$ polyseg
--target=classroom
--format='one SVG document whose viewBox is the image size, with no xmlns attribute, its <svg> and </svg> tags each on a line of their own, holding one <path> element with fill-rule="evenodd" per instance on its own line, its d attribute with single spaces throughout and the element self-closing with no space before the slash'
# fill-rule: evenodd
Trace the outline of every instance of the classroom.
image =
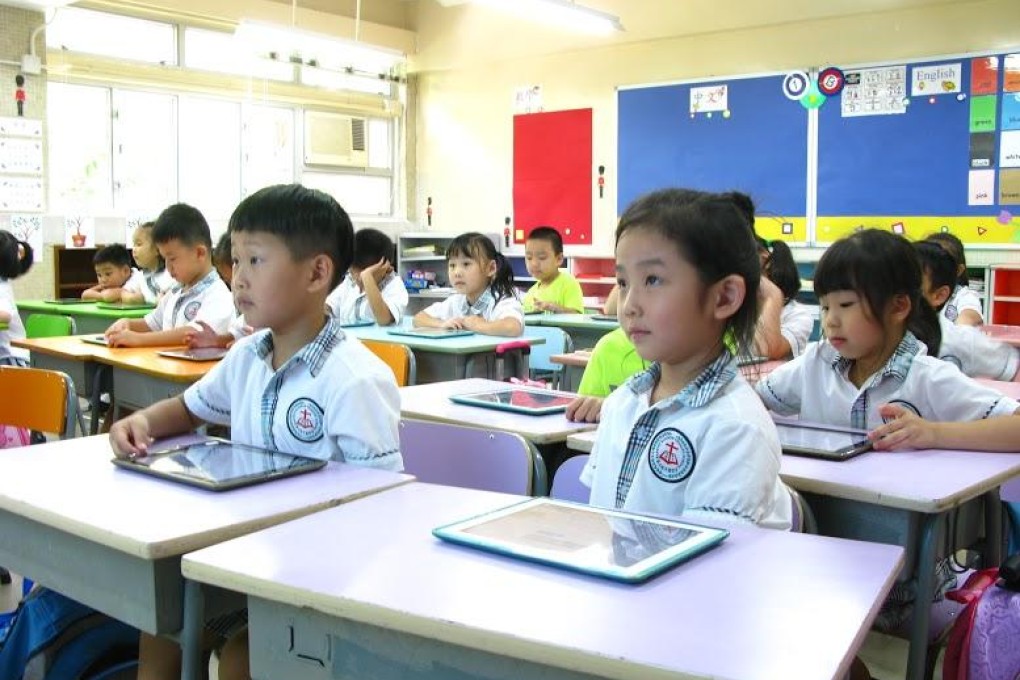
<svg viewBox="0 0 1020 680">
<path fill-rule="evenodd" d="M 947 569 L 998 567 L 1020 536 L 1020 442 L 1010 430 L 983 430 L 976 445 L 956 430 L 919 451 L 864 452 L 840 463 L 790 454 L 785 438 L 768 473 L 784 506 L 728 530 L 720 545 L 639 586 L 477 552 L 435 539 L 434 529 L 533 497 L 597 502 L 593 451 L 634 448 L 616 415 L 641 408 L 614 396 L 611 421 L 587 422 L 574 410 L 603 339 L 623 340 L 637 364 L 581 408 L 600 408 L 605 395 L 653 362 L 606 303 L 627 271 L 616 228 L 638 198 L 668 187 L 748 194 L 752 230 L 766 245 L 787 242 L 801 289 L 791 298 L 812 321 L 809 350 L 790 339 L 780 359 L 753 342 L 721 375 L 743 374 L 756 407 L 784 427 L 783 399 L 790 363 L 830 348 L 813 282 L 833 244 L 873 229 L 919 241 L 939 232 L 960 238 L 981 328 L 942 348 L 939 356 L 976 379 L 970 407 L 994 392 L 996 416 L 1019 398 L 1020 310 L 1020 3 L 1015 0 L 722 0 L 0 0 L 0 206 L 0 229 L 32 247 L 32 267 L 0 281 L 0 361 L 0 414 L 29 415 L 29 424 L 7 428 L 0 464 L 0 577 L 0 654 L 0 680 L 5 679 L 4 625 L 32 581 L 100 613 L 142 640 L 143 653 L 171 651 L 170 678 L 236 677 L 234 642 L 243 639 L 244 670 L 255 678 L 775 678 L 965 678 L 944 665 L 949 634 L 963 606 L 943 600 L 915 608 L 914 593 L 943 592 Z M 167 284 L 140 303 L 72 302 L 96 286 L 103 246 L 125 245 L 132 278 L 142 276 L 137 237 L 176 203 L 197 207 L 210 240 L 190 286 L 230 288 L 230 264 L 217 276 L 215 246 L 244 206 L 264 205 L 262 187 L 293 184 L 319 191 L 350 215 L 352 262 L 321 293 L 354 287 L 362 312 L 326 314 L 326 328 L 358 346 L 342 360 L 361 368 L 365 399 L 299 393 L 281 426 L 258 427 L 260 394 L 243 396 L 251 422 L 239 428 L 231 403 L 206 402 L 206 375 L 217 379 L 216 400 L 264 380 L 281 399 L 291 397 L 272 352 L 277 326 L 314 305 L 290 305 L 281 283 L 274 312 L 261 309 L 235 287 L 207 345 L 243 342 L 253 314 L 273 330 L 248 363 L 199 354 L 191 304 L 170 304 L 192 330 L 120 347 L 110 333 L 155 331 L 175 275 L 156 238 Z M 315 448 L 339 408 L 356 431 L 321 470 L 221 494 L 131 474 L 109 463 L 128 422 L 167 399 L 210 428 L 181 446 L 211 447 L 204 435 L 232 433 L 253 446 Z M 456 250 L 512 269 L 515 300 L 544 278 L 532 268 L 528 235 L 548 224 L 562 237 L 562 270 L 576 278 L 583 303 L 571 309 L 516 307 L 510 333 L 495 279 L 488 327 L 444 321 L 445 304 L 465 289 L 455 279 Z M 655 505 L 632 505 L 649 483 L 691 482 L 699 439 L 669 424 L 647 440 L 650 477 L 624 476 L 615 511 L 671 515 Z M 878 416 L 866 393 L 885 377 L 845 375 L 856 413 L 842 428 L 869 429 L 912 418 Z M 262 247 L 251 224 L 231 227 L 234 275 L 259 291 L 258 273 L 237 250 Z M 74 678 L 153 678 L 134 646 L 118 663 Z M 209 621 L 240 612 L 246 619 L 208 661 Z M 918 395 L 904 403 L 928 421 L 971 419 Z M 384 236 L 386 264 L 358 259 L 358 235 Z M 56 387 L 7 375 L 27 364 L 69 376 Z M 532 410 L 492 409 L 509 380 Z M 952 351 L 991 342 L 982 367 L 974 371 Z M 906 619 L 885 627 L 886 605 L 909 588 Z M 313 334 L 293 348 L 314 379 Z M 571 393 L 548 408 L 534 381 Z M 146 506 L 161 522 L 121 516 L 124 507 Z M 719 515 L 697 511 L 682 519 L 715 528 Z M 13 449 L 15 438 L 39 430 L 47 441 Z M 481 252 L 457 239 L 470 231 L 484 236 Z M 905 316 L 905 342 L 927 342 Z M 610 553 L 634 542 L 613 528 Z M 801 419 L 824 412 L 805 395 Z M 430 326 L 446 324 L 451 338 L 429 337 Z M 732 229 L 715 242 L 730 258 Z M 465 317 L 486 301 L 467 294 Z M 722 354 L 737 353 L 732 326 Z M 81 342 L 106 333 L 110 347 Z M 670 628 L 678 650 L 658 640 Z"/>
</svg>

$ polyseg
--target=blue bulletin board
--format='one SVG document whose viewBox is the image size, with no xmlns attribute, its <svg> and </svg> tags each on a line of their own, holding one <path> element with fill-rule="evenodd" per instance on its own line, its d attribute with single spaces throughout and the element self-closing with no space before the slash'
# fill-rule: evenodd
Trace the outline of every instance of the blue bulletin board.
<svg viewBox="0 0 1020 680">
<path fill-rule="evenodd" d="M 714 191 L 738 190 L 749 194 L 755 201 L 759 216 L 756 227 L 761 236 L 802 242 L 807 240 L 807 210 L 808 111 L 783 93 L 783 75 L 761 76 L 618 90 L 618 215 L 638 196 L 656 189 L 675 186 Z M 699 107 L 699 95 L 717 95 L 719 86 L 725 88 L 725 109 L 718 98 Z"/>
</svg>

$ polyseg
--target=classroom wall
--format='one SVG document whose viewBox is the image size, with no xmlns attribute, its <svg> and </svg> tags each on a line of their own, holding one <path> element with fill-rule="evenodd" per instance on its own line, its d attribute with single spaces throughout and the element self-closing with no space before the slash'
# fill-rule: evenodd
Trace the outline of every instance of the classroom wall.
<svg viewBox="0 0 1020 680">
<path fill-rule="evenodd" d="M 419 3 L 418 31 L 421 50 L 415 58 L 418 104 L 416 130 L 417 189 L 411 196 L 415 204 L 409 213 L 423 215 L 426 197 L 433 197 L 433 228 L 445 231 L 501 230 L 504 216 L 512 214 L 512 106 L 515 87 L 541 85 L 545 111 L 589 107 L 593 109 L 593 165 L 606 165 L 606 192 L 600 200 L 594 192 L 593 243 L 588 254 L 611 254 L 616 217 L 616 86 L 800 69 L 816 65 L 844 65 L 976 51 L 1020 47 L 1020 3 L 1015 0 L 982 0 L 973 2 L 884 3 L 911 6 L 896 10 L 820 17 L 710 33 L 603 46 L 591 40 L 566 39 L 566 51 L 529 57 L 500 55 L 497 47 L 468 58 L 468 44 L 477 42 L 480 29 L 468 31 L 466 23 L 481 21 L 469 8 L 456 16 L 432 3 Z M 500 17 L 501 42 L 517 53 L 529 43 L 542 53 L 551 50 L 553 33 Z M 686 2 L 658 3 L 660 12 L 684 13 Z M 627 3 L 617 3 L 616 8 L 627 26 Z M 661 22 L 676 24 L 679 17 L 666 14 Z"/>
</svg>

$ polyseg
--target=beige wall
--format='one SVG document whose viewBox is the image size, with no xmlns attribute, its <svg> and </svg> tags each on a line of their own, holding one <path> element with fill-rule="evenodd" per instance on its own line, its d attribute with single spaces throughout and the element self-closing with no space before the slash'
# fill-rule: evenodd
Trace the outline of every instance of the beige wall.
<svg viewBox="0 0 1020 680">
<path fill-rule="evenodd" d="M 616 213 L 616 86 L 783 70 L 830 64 L 843 65 L 1020 47 L 1020 0 L 987 0 L 975 2 L 858 2 L 862 5 L 909 6 L 900 10 L 779 22 L 764 26 L 669 38 L 652 38 L 600 48 L 592 39 L 568 43 L 567 51 L 543 56 L 502 58 L 496 45 L 473 60 L 462 59 L 461 48 L 479 38 L 478 15 L 467 10 L 448 16 L 421 3 L 418 24 L 422 51 L 415 59 L 418 69 L 418 119 L 416 123 L 417 188 L 408 214 L 423 216 L 426 197 L 434 197 L 434 229 L 500 231 L 504 215 L 512 214 L 512 98 L 515 87 L 541 84 L 545 110 L 593 108 L 593 162 L 607 166 L 606 198 L 595 198 L 593 252 L 610 254 Z M 539 50 L 549 50 L 549 36 L 508 21 L 502 25 L 502 41 L 518 49 L 530 41 Z M 662 11 L 683 12 L 687 2 L 656 3 Z M 628 2 L 616 4 L 626 27 Z M 662 15 L 663 24 L 682 24 L 678 16 Z M 737 2 L 724 2 L 730 12 L 738 12 Z M 749 9 L 760 3 L 745 3 Z"/>
</svg>

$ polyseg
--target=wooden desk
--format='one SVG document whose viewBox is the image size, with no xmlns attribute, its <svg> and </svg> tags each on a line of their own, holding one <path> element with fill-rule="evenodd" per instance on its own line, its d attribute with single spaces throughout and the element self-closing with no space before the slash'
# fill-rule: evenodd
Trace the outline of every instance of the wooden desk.
<svg viewBox="0 0 1020 680">
<path fill-rule="evenodd" d="M 97 436 L 5 451 L 0 461 L 0 563 L 150 634 L 177 634 L 188 620 L 196 640 L 202 625 L 201 612 L 187 611 L 179 565 L 182 554 L 410 481 L 410 476 L 330 462 L 323 471 L 217 494 L 117 469 L 108 461 L 113 455 L 106 436 Z M 200 655 L 197 645 L 188 650 Z"/>
<path fill-rule="evenodd" d="M 1005 343 L 1016 347 L 1020 347 L 1020 326 L 1016 326 L 997 324 L 979 326 L 980 330 L 990 337 Z"/>
<path fill-rule="evenodd" d="M 122 406 L 137 410 L 169 397 L 177 396 L 211 370 L 217 361 L 196 362 L 159 356 L 157 352 L 171 348 L 165 347 L 123 348 L 109 348 L 95 345 L 94 362 L 111 367 L 112 374 L 112 391 L 118 407 Z"/>
<path fill-rule="evenodd" d="M 471 377 L 480 373 L 490 378 L 495 377 L 495 350 L 499 345 L 516 340 L 525 340 L 532 346 L 546 343 L 543 337 L 525 335 L 515 338 L 477 334 L 441 339 L 394 335 L 387 331 L 393 328 L 376 326 L 347 327 L 343 331 L 359 339 L 406 345 L 414 352 L 417 366 L 417 383 L 427 383 Z M 521 355 L 516 351 L 510 354 L 510 360 L 521 361 Z M 475 363 L 481 361 L 486 368 L 483 372 Z"/>
<path fill-rule="evenodd" d="M 552 326 L 561 328 L 572 338 L 574 349 L 588 349 L 593 348 L 599 339 L 607 333 L 619 327 L 618 321 L 605 321 L 593 319 L 590 315 L 578 314 L 538 314 L 525 316 L 525 325 L 542 326 Z"/>
<path fill-rule="evenodd" d="M 30 350 L 30 363 L 33 367 L 64 372 L 72 379 L 78 395 L 85 398 L 90 397 L 95 379 L 97 365 L 93 358 L 98 347 L 84 342 L 77 336 L 24 339 L 15 339 L 11 341 L 12 346 Z"/>
<path fill-rule="evenodd" d="M 17 301 L 16 305 L 24 322 L 32 312 L 39 312 L 69 316 L 75 320 L 76 334 L 91 334 L 102 333 L 116 320 L 122 318 L 141 318 L 147 315 L 153 309 L 144 309 L 122 310 L 99 308 L 95 302 L 76 304 L 55 304 L 40 300 Z"/>
<path fill-rule="evenodd" d="M 415 483 L 184 556 L 182 569 L 187 578 L 248 594 L 252 677 L 256 678 L 351 678 L 413 678 L 425 680 L 456 678 L 578 680 L 582 678 L 739 678 L 743 680 L 843 678 L 902 561 L 901 548 L 751 528 L 737 528 L 721 546 L 642 585 L 625 585 L 440 542 L 429 534 L 433 527 L 514 503 L 518 497 L 473 490 Z"/>
</svg>

